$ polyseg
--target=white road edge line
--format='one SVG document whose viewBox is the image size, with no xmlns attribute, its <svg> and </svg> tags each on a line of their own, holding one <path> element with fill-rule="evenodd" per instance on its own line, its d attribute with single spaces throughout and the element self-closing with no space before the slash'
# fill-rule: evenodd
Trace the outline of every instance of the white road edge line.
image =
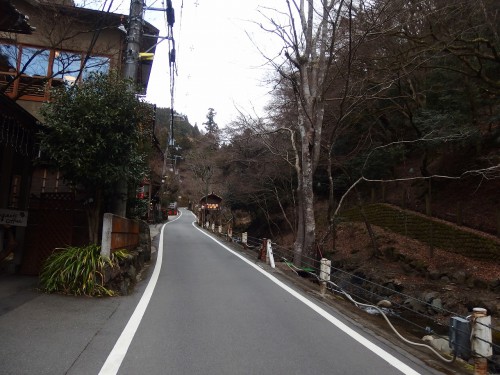
<svg viewBox="0 0 500 375">
<path fill-rule="evenodd" d="M 238 257 L 246 263 L 264 275 L 280 287 L 316 312 L 365 347 L 383 359 L 398 370 L 407 375 L 420 375 L 419 373 L 395 357 L 367 339 L 334 317 L 322 308 L 289 287 L 272 275 L 266 271 L 231 249 L 195 225 L 195 221 L 192 224 L 195 228 L 231 253 Z"/>
<path fill-rule="evenodd" d="M 134 336 L 143 317 L 157 283 L 162 263 L 163 253 L 163 244 L 164 230 L 167 224 L 169 224 L 177 220 L 182 216 L 182 212 L 180 211 L 180 215 L 175 219 L 164 224 L 161 229 L 157 257 L 156 265 L 150 280 L 140 300 L 128 322 L 107 358 L 98 375 L 113 375 L 117 374 Z"/>
</svg>

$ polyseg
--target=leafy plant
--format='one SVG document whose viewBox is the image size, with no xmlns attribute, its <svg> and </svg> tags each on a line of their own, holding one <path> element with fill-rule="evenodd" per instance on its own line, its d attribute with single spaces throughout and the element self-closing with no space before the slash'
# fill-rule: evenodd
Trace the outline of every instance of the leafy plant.
<svg viewBox="0 0 500 375">
<path fill-rule="evenodd" d="M 106 203 L 115 199 L 116 185 L 122 182 L 135 186 L 145 177 L 147 170 L 147 152 L 151 137 L 152 111 L 151 106 L 140 101 L 129 88 L 130 82 L 121 78 L 114 70 L 109 75 L 97 74 L 92 75 L 79 85 L 61 87 L 51 93 L 51 101 L 42 106 L 41 113 L 44 118 L 44 129 L 40 135 L 43 162 L 49 162 L 63 174 L 65 181 L 79 189 L 83 189 L 93 203 L 86 206 L 89 225 L 89 243 L 97 243 L 102 210 Z"/>
<path fill-rule="evenodd" d="M 127 216 L 130 218 L 135 219 L 141 219 L 147 215 L 148 211 L 149 199 L 141 199 L 137 198 L 133 197 L 135 198 L 129 198 L 127 206 L 128 212 Z"/>
<path fill-rule="evenodd" d="M 49 293 L 58 292 L 66 294 L 94 296 L 113 296 L 115 292 L 105 287 L 103 282 L 104 278 L 103 273 L 106 267 L 114 268 L 119 267 L 119 261 L 127 258 L 130 254 L 125 250 L 119 250 L 112 253 L 111 258 L 102 257 L 100 253 L 101 248 L 98 245 L 93 244 L 83 247 L 69 247 L 62 249 L 58 249 L 45 261 L 40 277 L 40 285 L 43 290 Z"/>
</svg>

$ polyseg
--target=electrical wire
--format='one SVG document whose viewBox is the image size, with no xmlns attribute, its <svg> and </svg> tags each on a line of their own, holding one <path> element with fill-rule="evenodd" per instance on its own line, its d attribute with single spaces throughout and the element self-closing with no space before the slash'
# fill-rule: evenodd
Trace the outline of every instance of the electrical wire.
<svg viewBox="0 0 500 375">
<path fill-rule="evenodd" d="M 85 56 L 78 73 L 76 80 L 78 82 L 80 79 L 87 63 L 91 56 L 91 54 L 99 37 L 102 30 L 102 25 L 106 17 L 100 16 L 96 24 L 96 28 L 94 32 L 88 49 Z M 111 0 L 108 7 L 106 11 L 106 15 L 110 13 L 114 0 Z M 106 6 L 107 0 L 105 0 L 103 4 L 101 12 L 103 12 Z"/>
<path fill-rule="evenodd" d="M 456 358 L 455 354 L 452 359 L 448 359 L 443 356 L 432 347 L 426 344 L 419 343 L 411 341 L 402 336 L 393 325 L 388 318 L 386 314 L 382 309 L 375 305 L 362 303 L 356 301 L 346 292 L 340 287 L 336 284 L 330 281 L 326 281 L 327 284 L 330 284 L 335 287 L 349 300 L 357 307 L 361 306 L 373 308 L 379 312 L 383 317 L 389 326 L 401 340 L 411 345 L 426 348 L 430 350 L 440 359 L 445 362 L 450 363 L 454 362 Z M 292 264 L 287 262 L 287 266 L 291 267 L 291 266 L 299 270 L 301 269 Z M 313 274 L 320 282 L 322 281 L 318 276 Z"/>
</svg>

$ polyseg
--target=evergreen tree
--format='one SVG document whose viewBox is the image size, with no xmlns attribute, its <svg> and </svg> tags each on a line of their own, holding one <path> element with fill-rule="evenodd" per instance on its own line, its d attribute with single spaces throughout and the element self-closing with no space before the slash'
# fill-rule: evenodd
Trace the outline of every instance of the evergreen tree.
<svg viewBox="0 0 500 375">
<path fill-rule="evenodd" d="M 216 135 L 218 131 L 218 126 L 216 122 L 215 124 L 214 118 L 217 114 L 213 108 L 209 108 L 208 111 L 209 111 L 207 115 L 206 114 L 207 120 L 208 121 L 202 124 L 205 125 L 205 129 L 206 129 L 208 134 L 212 135 Z"/>
<path fill-rule="evenodd" d="M 123 180 L 132 185 L 136 185 L 147 174 L 146 151 L 141 145 L 150 142 L 151 133 L 146 124 L 150 124 L 152 120 L 152 111 L 150 106 L 142 102 L 128 89 L 129 82 L 120 78 L 117 73 L 113 72 L 109 75 L 95 74 L 79 85 L 59 88 L 52 93 L 50 102 L 41 107 L 47 129 L 41 135 L 41 148 L 46 156 L 62 173 L 66 181 L 79 188 L 83 188 L 89 197 L 88 203 L 89 239 L 91 243 L 98 243 L 98 229 L 104 200 L 112 198 L 116 182 Z"/>
</svg>

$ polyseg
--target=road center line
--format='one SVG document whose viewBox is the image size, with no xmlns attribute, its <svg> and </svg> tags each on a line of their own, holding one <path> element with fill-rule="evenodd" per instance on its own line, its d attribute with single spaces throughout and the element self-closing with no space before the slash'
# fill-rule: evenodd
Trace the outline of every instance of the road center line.
<svg viewBox="0 0 500 375">
<path fill-rule="evenodd" d="M 107 358 L 98 375 L 113 375 L 117 374 L 134 336 L 143 317 L 151 298 L 159 276 L 162 263 L 163 253 L 163 244 L 164 230 L 167 224 L 169 224 L 177 220 L 182 216 L 182 212 L 180 211 L 180 215 L 175 219 L 164 224 L 161 229 L 156 264 L 150 280 L 140 300 L 128 322 Z"/>
<path fill-rule="evenodd" d="M 259 272 L 264 275 L 280 287 L 316 312 L 338 328 L 344 332 L 365 347 L 383 359 L 388 363 L 403 373 L 409 375 L 419 375 L 419 373 L 363 336 L 330 314 L 322 308 L 300 294 L 257 265 L 236 252 L 199 228 L 198 228 L 193 221 L 192 225 L 203 234 L 211 239 L 225 249 L 239 258 Z"/>
</svg>

